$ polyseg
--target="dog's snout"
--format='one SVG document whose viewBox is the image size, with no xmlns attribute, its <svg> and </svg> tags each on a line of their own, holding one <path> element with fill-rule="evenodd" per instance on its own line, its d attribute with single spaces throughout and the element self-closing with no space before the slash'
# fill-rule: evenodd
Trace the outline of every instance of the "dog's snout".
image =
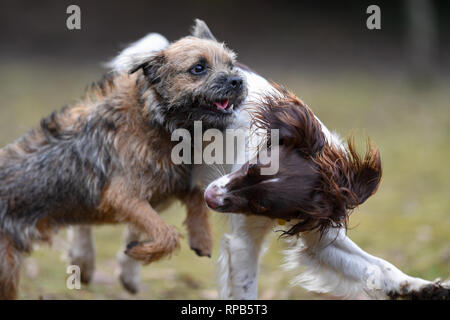
<svg viewBox="0 0 450 320">
<path fill-rule="evenodd" d="M 237 76 L 233 76 L 228 79 L 228 83 L 231 88 L 238 90 L 242 89 L 243 83 L 243 79 L 241 77 Z"/>
<path fill-rule="evenodd" d="M 217 187 L 215 186 L 211 186 L 213 187 L 208 187 L 206 191 L 205 192 L 204 197 L 207 204 L 210 208 L 215 209 L 219 206 L 217 196 Z"/>
</svg>

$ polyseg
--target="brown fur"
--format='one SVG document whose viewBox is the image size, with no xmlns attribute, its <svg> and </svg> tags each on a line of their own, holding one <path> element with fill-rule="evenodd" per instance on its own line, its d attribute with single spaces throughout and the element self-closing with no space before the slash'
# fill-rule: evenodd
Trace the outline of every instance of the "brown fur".
<svg viewBox="0 0 450 320">
<path fill-rule="evenodd" d="M 381 179 L 381 163 L 379 151 L 369 143 L 365 155 L 361 158 L 355 150 L 353 142 L 349 139 L 347 146 L 342 148 L 333 145 L 326 140 L 319 122 L 314 116 L 313 112 L 296 96 L 278 85 L 273 84 L 279 93 L 262 98 L 256 107 L 258 111 L 254 120 L 254 126 L 267 130 L 270 140 L 270 130 L 279 129 L 279 171 L 273 175 L 260 175 L 260 168 L 270 164 L 261 164 L 258 159 L 256 164 L 247 163 L 238 170 L 230 174 L 228 184 L 223 187 L 226 191 L 219 195 L 217 187 L 212 184 L 205 193 L 206 200 L 215 210 L 223 212 L 234 212 L 261 215 L 276 219 L 294 220 L 291 226 L 284 234 L 291 235 L 316 229 L 323 233 L 328 227 L 346 226 L 349 212 L 376 192 Z M 219 203 L 215 200 L 218 196 L 222 199 Z"/>
<path fill-rule="evenodd" d="M 133 258 L 149 263 L 170 255 L 179 245 L 179 233 L 174 227 L 167 224 L 153 208 L 165 205 L 174 199 L 181 199 L 188 207 L 186 222 L 191 247 L 199 256 L 211 256 L 212 240 L 208 219 L 208 211 L 202 199 L 202 193 L 192 180 L 193 164 L 174 165 L 171 160 L 171 151 L 176 142 L 171 141 L 172 130 L 180 127 L 191 131 L 194 120 L 203 121 L 205 131 L 209 126 L 224 129 L 232 119 L 232 113 L 215 107 L 215 101 L 228 100 L 238 106 L 246 94 L 245 86 L 234 68 L 234 54 L 216 41 L 187 37 L 156 53 L 151 53 L 130 70 L 130 74 L 109 74 L 99 83 L 88 90 L 86 96 L 74 106 L 66 107 L 42 120 L 40 126 L 0 151 L 0 298 L 15 298 L 21 254 L 30 252 L 34 241 L 49 240 L 49 234 L 58 227 L 79 224 L 129 223 L 148 236 L 145 241 L 129 243 L 126 253 Z M 200 61 L 208 70 L 202 75 L 192 74 L 191 67 Z"/>
<path fill-rule="evenodd" d="M 203 197 L 203 192 L 197 189 L 189 193 L 183 195 L 183 200 L 187 207 L 188 213 L 184 224 L 187 228 L 190 245 L 199 255 L 204 252 L 209 252 L 212 244 L 212 235 L 208 217 L 209 212 L 205 204 Z M 211 253 L 207 256 L 211 257 Z"/>
<path fill-rule="evenodd" d="M 22 254 L 17 251 L 14 247 L 13 243 L 9 237 L 5 235 L 0 234 L 0 255 L 2 256 L 2 260 L 0 262 L 0 299 L 11 300 L 17 298 L 18 289 L 20 272 L 20 267 L 23 258 Z"/>
</svg>

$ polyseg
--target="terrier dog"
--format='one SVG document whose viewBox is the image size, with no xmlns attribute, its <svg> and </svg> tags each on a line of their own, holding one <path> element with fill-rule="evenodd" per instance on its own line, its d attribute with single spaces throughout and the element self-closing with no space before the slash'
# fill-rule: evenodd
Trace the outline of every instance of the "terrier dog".
<svg viewBox="0 0 450 320">
<path fill-rule="evenodd" d="M 239 106 L 246 96 L 246 84 L 234 65 L 235 57 L 233 52 L 217 41 L 191 36 L 176 41 L 165 49 L 154 53 L 131 55 L 121 66 L 129 72 L 107 74 L 102 81 L 90 88 L 82 101 L 52 114 L 41 121 L 40 127 L 30 131 L 15 142 L 0 150 L 0 299 L 16 298 L 22 254 L 31 252 L 33 241 L 50 240 L 51 232 L 61 226 L 79 224 L 128 223 L 147 236 L 145 241 L 129 243 L 126 252 L 132 258 L 149 263 L 168 255 L 179 246 L 179 235 L 177 230 L 163 221 L 154 208 L 161 206 L 176 198 L 185 203 L 188 211 L 186 221 L 191 247 L 200 255 L 210 255 L 212 239 L 202 192 L 194 182 L 193 164 L 175 165 L 171 160 L 172 147 L 171 134 L 177 128 L 192 130 L 194 121 L 202 121 L 203 129 L 213 128 L 224 129 L 233 119 L 233 106 Z"/>
</svg>

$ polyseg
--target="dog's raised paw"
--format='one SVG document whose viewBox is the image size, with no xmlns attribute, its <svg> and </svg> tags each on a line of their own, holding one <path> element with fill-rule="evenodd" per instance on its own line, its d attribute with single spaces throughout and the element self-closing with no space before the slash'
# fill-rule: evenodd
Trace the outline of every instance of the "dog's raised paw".
<svg viewBox="0 0 450 320">
<path fill-rule="evenodd" d="M 443 284 L 439 281 L 435 281 L 435 282 L 428 284 L 417 290 L 406 292 L 401 293 L 403 294 L 396 293 L 390 294 L 390 298 L 393 299 L 418 300 L 450 300 L 450 284 Z"/>
<path fill-rule="evenodd" d="M 144 241 L 138 242 L 134 241 L 127 245 L 125 252 L 126 255 L 145 264 L 148 264 L 166 257 L 170 256 L 171 252 L 178 247 L 172 246 L 167 247 L 166 243 L 163 244 L 151 241 Z"/>
<path fill-rule="evenodd" d="M 140 288 L 139 286 L 139 282 L 137 282 L 123 274 L 122 273 L 119 277 L 119 279 L 124 289 L 131 294 L 136 294 L 138 293 Z"/>
<path fill-rule="evenodd" d="M 201 252 L 203 251 L 197 248 L 191 247 L 191 248 L 197 255 L 201 257 L 205 256 L 211 258 L 211 253 L 208 252 L 208 253 Z"/>
<path fill-rule="evenodd" d="M 429 299 L 436 300 L 450 300 L 450 284 L 448 283 L 441 283 L 440 281 L 436 281 L 428 286 L 427 287 L 427 297 L 429 297 Z"/>
<path fill-rule="evenodd" d="M 450 300 L 450 287 L 446 286 L 444 286 L 439 282 L 435 282 L 433 283 L 425 286 L 420 290 L 412 293 L 412 299 L 429 300 Z"/>
</svg>

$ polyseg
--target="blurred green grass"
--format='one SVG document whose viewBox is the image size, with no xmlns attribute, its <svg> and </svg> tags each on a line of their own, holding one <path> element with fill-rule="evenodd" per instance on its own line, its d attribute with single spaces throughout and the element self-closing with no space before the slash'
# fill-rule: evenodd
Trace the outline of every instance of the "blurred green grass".
<svg viewBox="0 0 450 320">
<path fill-rule="evenodd" d="M 357 244 L 370 253 L 386 259 L 411 275 L 432 279 L 438 277 L 447 278 L 450 274 L 450 169 L 447 162 L 450 157 L 450 94 L 448 82 L 437 82 L 425 87 L 412 87 L 405 77 L 394 75 L 370 75 L 359 72 L 328 74 L 285 74 L 273 76 L 273 80 L 285 85 L 301 97 L 330 129 L 335 130 L 344 137 L 353 130 L 358 141 L 363 142 L 368 135 L 380 148 L 383 163 L 384 175 L 379 192 L 351 215 L 349 235 Z M 93 283 L 78 290 L 68 290 L 65 285 L 67 276 L 64 256 L 67 246 L 63 229 L 54 239 L 52 248 L 40 245 L 26 261 L 22 276 L 20 297 L 27 299 L 209 299 L 217 298 L 215 283 L 215 264 L 221 234 L 225 228 L 226 218 L 216 212 L 213 216 L 215 245 L 212 259 L 199 258 L 189 249 L 184 239 L 181 249 L 169 259 L 142 267 L 142 290 L 136 297 L 125 293 L 117 281 L 115 255 L 122 245 L 122 226 L 103 226 L 94 228 L 97 251 L 97 272 Z M 40 118 L 64 105 L 76 101 L 88 84 L 100 78 L 102 70 L 95 66 L 77 66 L 39 61 L 9 61 L 0 63 L 0 146 L 4 146 L 38 123 Z M 260 278 L 260 297 L 264 299 L 314 299 L 322 297 L 288 285 L 292 275 L 281 271 L 283 242 L 277 239 L 278 234 L 272 234 L 269 250 L 262 260 Z M 163 213 L 163 217 L 185 233 L 182 223 L 185 216 L 185 210 L 178 203 Z"/>
</svg>

